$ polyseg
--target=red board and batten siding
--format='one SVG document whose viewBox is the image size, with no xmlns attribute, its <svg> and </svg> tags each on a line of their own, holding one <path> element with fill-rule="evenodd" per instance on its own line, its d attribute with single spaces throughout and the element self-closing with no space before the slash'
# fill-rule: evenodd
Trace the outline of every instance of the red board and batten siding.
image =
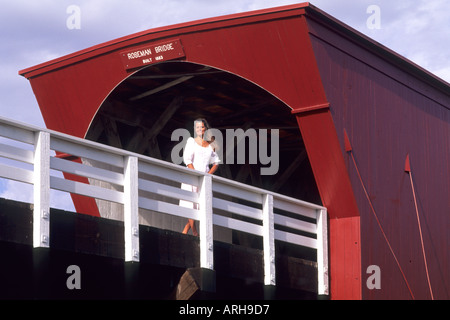
<svg viewBox="0 0 450 320">
<path fill-rule="evenodd" d="M 404 170 L 406 155 L 410 156 L 412 173 L 419 205 L 419 213 L 432 290 L 435 299 L 450 299 L 449 258 L 450 236 L 450 88 L 431 75 L 394 55 L 390 61 L 364 48 L 359 44 L 314 20 L 308 20 L 311 34 L 311 40 L 341 146 L 344 153 L 344 130 L 348 133 L 356 162 L 380 223 L 405 275 L 415 299 L 431 299 L 428 285 L 413 197 L 409 176 Z M 408 299 L 412 297 L 398 266 L 393 257 L 371 210 L 352 161 L 347 154 L 346 163 L 361 216 L 361 242 L 362 298 L 367 299 Z M 365 283 L 368 276 L 366 270 L 371 265 L 379 265 L 381 272 L 381 290 L 368 289 Z M 399 68 L 399 64 L 404 64 L 406 69 Z M 329 239 L 331 243 L 340 242 Z"/>
</svg>

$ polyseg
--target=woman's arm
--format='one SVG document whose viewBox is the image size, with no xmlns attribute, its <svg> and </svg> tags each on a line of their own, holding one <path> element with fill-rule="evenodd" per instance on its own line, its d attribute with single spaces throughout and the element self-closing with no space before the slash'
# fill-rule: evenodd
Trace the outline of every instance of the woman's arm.
<svg viewBox="0 0 450 320">
<path fill-rule="evenodd" d="M 209 174 L 213 174 L 217 169 L 218 168 L 218 164 L 216 163 L 215 163 L 208 172 Z"/>
</svg>

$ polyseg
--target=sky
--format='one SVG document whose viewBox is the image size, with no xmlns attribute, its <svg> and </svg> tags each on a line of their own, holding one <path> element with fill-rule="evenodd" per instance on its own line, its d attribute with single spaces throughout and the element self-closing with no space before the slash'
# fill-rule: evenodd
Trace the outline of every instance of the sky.
<svg viewBox="0 0 450 320">
<path fill-rule="evenodd" d="M 137 32 L 161 26 L 230 14 L 303 2 L 301 1 L 275 0 L 138 0 L 0 0 L 0 118 L 6 118 L 41 127 L 45 127 L 40 111 L 28 80 L 18 75 L 18 71 L 89 47 L 101 43 Z M 310 3 L 378 42 L 410 60 L 446 81 L 450 83 L 450 0 L 315 0 Z M 24 198 L 31 199 L 30 192 L 26 191 L 18 184 L 0 179 L 0 197 L 13 198 L 19 194 Z M 67 201 L 65 197 L 54 196 L 54 201 L 64 208 Z"/>
</svg>

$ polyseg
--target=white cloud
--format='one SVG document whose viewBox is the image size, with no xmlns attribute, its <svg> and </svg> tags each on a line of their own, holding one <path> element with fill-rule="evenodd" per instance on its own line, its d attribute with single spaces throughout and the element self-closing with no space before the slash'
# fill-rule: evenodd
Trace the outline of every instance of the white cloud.
<svg viewBox="0 0 450 320">
<path fill-rule="evenodd" d="M 390 6 L 386 0 L 381 7 L 382 19 L 382 29 L 368 34 L 381 43 L 416 63 L 431 72 L 435 73 L 449 65 L 448 58 L 448 53 L 450 50 L 450 44 L 448 40 L 450 36 L 450 30 L 446 27 L 450 16 L 450 2 L 439 0 L 423 0 L 414 2 L 402 1 L 393 2 Z M 447 81 L 450 80 L 447 76 Z"/>
</svg>

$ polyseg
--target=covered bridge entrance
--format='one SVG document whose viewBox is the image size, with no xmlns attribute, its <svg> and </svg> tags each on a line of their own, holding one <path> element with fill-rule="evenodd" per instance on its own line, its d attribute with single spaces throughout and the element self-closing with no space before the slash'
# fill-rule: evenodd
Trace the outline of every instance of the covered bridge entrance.
<svg viewBox="0 0 450 320">
<path fill-rule="evenodd" d="M 202 20 L 149 30 L 104 43 L 19 72 L 29 79 L 48 128 L 168 161 L 175 142 L 171 140 L 172 133 L 179 128 L 191 129 L 193 119 L 203 117 L 221 132 L 232 129 L 275 131 L 279 142 L 279 167 L 275 174 L 261 176 L 261 168 L 267 167 L 268 163 L 223 164 L 217 174 L 223 177 L 277 192 L 299 199 L 310 201 L 327 208 L 329 217 L 330 286 L 332 298 L 357 299 L 365 297 L 411 297 L 403 278 L 397 277 L 386 291 L 370 291 L 365 285 L 365 270 L 370 265 L 380 265 L 389 274 L 397 274 L 397 267 L 384 240 L 396 238 L 398 248 L 403 248 L 394 228 L 385 239 L 381 238 L 368 202 L 374 200 L 364 194 L 349 153 L 355 143 L 363 156 L 361 169 L 376 192 L 392 191 L 398 197 L 390 202 L 388 196 L 378 198 L 379 206 L 386 209 L 384 225 L 393 226 L 399 218 L 391 212 L 408 212 L 411 208 L 410 194 L 404 190 L 404 184 L 397 185 L 405 173 L 402 167 L 406 154 L 412 153 L 426 163 L 438 159 L 448 159 L 449 87 L 446 83 L 331 17 L 308 3 Z M 437 148 L 437 155 L 424 155 L 416 150 L 426 142 L 423 134 L 412 144 L 408 135 L 400 132 L 394 120 L 406 113 L 419 120 L 418 127 L 406 126 L 407 131 L 432 130 L 427 134 L 441 141 L 446 148 Z M 426 208 L 448 208 L 448 203 L 442 195 L 448 187 L 448 162 L 425 167 L 447 172 L 434 185 L 424 189 Z M 437 270 L 447 270 L 446 249 L 439 247 L 435 252 L 440 258 L 434 267 L 439 277 L 434 284 L 443 297 L 448 290 L 449 279 Z M 101 203 L 72 195 L 78 212 L 102 216 Z M 448 224 L 448 215 L 438 214 L 429 223 L 439 229 L 432 234 L 440 238 L 446 238 L 446 231 L 439 227 Z M 413 273 L 416 267 L 410 266 L 409 280 L 417 281 L 415 292 L 423 292 L 423 283 Z M 415 220 L 401 216 L 407 221 L 408 231 L 416 230 Z M 394 184 L 388 184 L 380 177 L 399 177 Z M 423 267 L 422 261 L 411 259 L 405 252 L 402 264 L 409 259 Z M 431 173 L 424 169 L 417 174 L 425 179 Z M 374 164 L 378 171 L 372 175 L 370 164 Z M 374 150 L 384 150 L 384 159 Z M 428 190 L 436 190 L 434 200 Z M 393 163 L 401 163 L 399 172 Z M 386 126 L 383 132 L 379 126 L 380 122 Z M 389 166 L 381 160 L 389 159 Z M 258 135 L 257 144 L 262 144 Z"/>
<path fill-rule="evenodd" d="M 346 233 L 345 241 L 331 244 L 331 261 L 353 274 L 335 273 L 332 277 L 337 285 L 341 278 L 350 290 L 344 296 L 348 298 L 359 298 L 360 276 L 359 215 L 340 146 L 336 133 L 310 39 L 308 23 L 308 12 L 317 10 L 308 4 L 302 4 L 198 21 L 150 30 L 108 42 L 19 72 L 29 79 L 47 125 L 51 129 L 125 148 L 167 160 L 171 146 L 169 139 L 173 129 L 190 127 L 197 115 L 208 119 L 212 127 L 222 130 L 229 128 L 256 129 L 279 129 L 280 153 L 280 166 L 276 175 L 260 176 L 258 165 L 222 165 L 218 175 L 275 190 L 300 199 L 313 201 L 328 208 L 332 221 L 330 235 Z M 77 212 L 101 216 L 98 204 L 73 194 Z M 348 254 L 333 256 L 334 247 L 344 246 Z M 157 53 L 156 46 L 174 49 Z M 339 218 L 345 219 L 343 230 Z"/>
</svg>

